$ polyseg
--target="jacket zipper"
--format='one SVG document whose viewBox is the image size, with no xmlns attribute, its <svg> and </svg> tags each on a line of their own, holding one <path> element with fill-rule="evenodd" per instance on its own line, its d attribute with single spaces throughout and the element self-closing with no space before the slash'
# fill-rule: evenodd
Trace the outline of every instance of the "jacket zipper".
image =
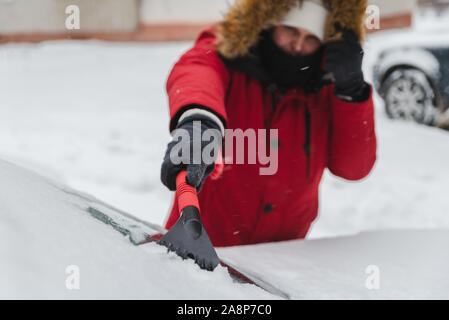
<svg viewBox="0 0 449 320">
<path fill-rule="evenodd" d="M 304 110 L 304 119 L 305 141 L 303 145 L 303 150 L 305 154 L 306 158 L 306 176 L 308 179 L 310 175 L 311 157 L 311 113 L 309 109 L 307 97 L 306 96 L 306 100 Z M 277 84 L 270 84 L 268 87 L 268 91 L 270 92 L 271 96 L 273 112 L 273 117 L 277 108 L 277 104 L 276 93 L 278 89 Z M 280 92 L 279 100 L 281 100 L 283 96 L 282 92 Z"/>
<path fill-rule="evenodd" d="M 311 145 L 311 114 L 308 105 L 308 103 L 306 102 L 304 110 L 305 140 L 303 147 L 304 152 L 305 152 L 307 164 L 306 165 L 306 177 L 309 178 L 310 174 L 310 163 L 311 149 L 310 151 Z"/>
</svg>

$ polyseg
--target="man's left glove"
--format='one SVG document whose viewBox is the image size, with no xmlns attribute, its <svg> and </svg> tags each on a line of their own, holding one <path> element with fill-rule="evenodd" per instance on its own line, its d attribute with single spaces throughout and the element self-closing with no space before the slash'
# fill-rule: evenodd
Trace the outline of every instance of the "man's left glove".
<svg viewBox="0 0 449 320">
<path fill-rule="evenodd" d="M 369 98 L 370 92 L 369 86 L 365 82 L 362 70 L 363 50 L 357 37 L 353 31 L 343 30 L 343 40 L 332 42 L 325 45 L 326 50 L 325 67 L 326 72 L 332 73 L 335 84 L 335 95 L 343 100 L 354 102 L 362 102 Z"/>
<path fill-rule="evenodd" d="M 170 191 L 176 191 L 176 177 L 183 170 L 187 170 L 186 182 L 197 189 L 198 193 L 207 176 L 213 172 L 219 149 L 222 145 L 223 138 L 222 131 L 223 127 L 217 124 L 218 120 L 215 121 L 209 117 L 202 114 L 194 114 L 180 120 L 174 132 L 174 139 L 168 144 L 161 169 L 161 181 Z M 203 136 L 206 132 L 205 139 L 203 142 Z"/>
</svg>

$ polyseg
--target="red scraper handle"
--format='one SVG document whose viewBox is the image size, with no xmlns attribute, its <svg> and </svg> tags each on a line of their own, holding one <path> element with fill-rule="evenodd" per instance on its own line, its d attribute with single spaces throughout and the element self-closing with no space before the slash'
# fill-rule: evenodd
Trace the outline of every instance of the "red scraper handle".
<svg viewBox="0 0 449 320">
<path fill-rule="evenodd" d="M 200 212 L 200 209 L 196 189 L 193 187 L 187 184 L 186 179 L 187 171 L 181 171 L 178 175 L 176 179 L 176 187 L 177 187 L 176 191 L 178 199 L 178 208 L 180 213 L 185 208 L 189 206 L 195 206 Z"/>
</svg>

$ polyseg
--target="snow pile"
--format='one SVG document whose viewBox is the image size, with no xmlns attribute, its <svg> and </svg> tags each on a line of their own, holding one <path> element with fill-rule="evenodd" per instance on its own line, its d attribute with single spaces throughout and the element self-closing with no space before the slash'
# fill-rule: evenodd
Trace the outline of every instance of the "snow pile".
<svg viewBox="0 0 449 320">
<path fill-rule="evenodd" d="M 167 100 L 164 87 L 168 72 L 182 50 L 187 48 L 190 43 L 157 44 L 105 43 L 94 41 L 63 41 L 38 44 L 11 44 L 0 46 L 0 134 L 1 158 L 25 166 L 77 189 L 85 191 L 109 203 L 150 221 L 161 223 L 168 211 L 171 194 L 160 183 L 159 172 L 166 144 L 169 140 Z"/>
<path fill-rule="evenodd" d="M 234 283 L 224 268 L 219 267 L 213 273 L 202 270 L 190 260 L 184 262 L 174 254 L 167 254 L 165 247 L 151 243 L 136 247 L 125 237 L 108 226 L 90 216 L 87 209 L 93 206 L 106 212 L 114 210 L 92 198 L 55 184 L 37 175 L 6 162 L 0 161 L 0 195 L 0 299 L 212 299 L 270 299 L 275 297 L 252 285 Z M 76 288 L 77 281 L 73 278 L 79 270 L 79 289 Z"/>
<path fill-rule="evenodd" d="M 363 233 L 359 235 L 325 239 L 296 241 L 220 249 L 219 254 L 223 259 L 237 265 L 243 270 L 249 271 L 255 278 L 262 278 L 294 299 L 449 299 L 449 230 L 417 231 L 406 231 L 396 230 Z"/>
</svg>

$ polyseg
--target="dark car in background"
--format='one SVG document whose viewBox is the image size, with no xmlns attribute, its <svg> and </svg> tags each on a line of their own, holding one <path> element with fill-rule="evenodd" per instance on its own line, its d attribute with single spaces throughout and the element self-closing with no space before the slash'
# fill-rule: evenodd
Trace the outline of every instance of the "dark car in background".
<svg viewBox="0 0 449 320">
<path fill-rule="evenodd" d="M 436 41 L 431 44 L 420 44 L 411 37 L 409 43 L 403 43 L 395 45 L 380 51 L 374 66 L 373 77 L 375 88 L 384 101 L 387 115 L 393 119 L 401 119 L 410 120 L 427 125 L 449 128 L 449 42 L 444 46 L 445 41 Z"/>
</svg>

